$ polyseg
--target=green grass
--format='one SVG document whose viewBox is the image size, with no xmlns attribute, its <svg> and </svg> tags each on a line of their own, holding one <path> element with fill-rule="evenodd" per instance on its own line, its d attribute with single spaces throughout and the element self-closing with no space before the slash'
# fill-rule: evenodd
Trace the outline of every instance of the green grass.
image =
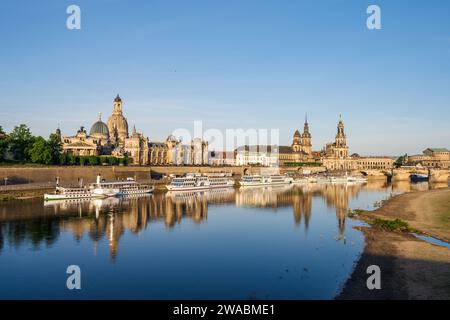
<svg viewBox="0 0 450 320">
<path fill-rule="evenodd" d="M 348 215 L 349 218 L 352 218 L 357 216 L 365 212 L 366 212 L 366 210 L 360 209 L 352 209 L 354 210 L 349 210 Z"/>
<path fill-rule="evenodd" d="M 373 219 L 373 225 L 374 225 L 382 229 L 390 231 L 411 232 L 415 231 L 410 228 L 408 223 L 404 221 L 399 219 L 391 220 L 386 220 L 378 218 Z"/>
</svg>

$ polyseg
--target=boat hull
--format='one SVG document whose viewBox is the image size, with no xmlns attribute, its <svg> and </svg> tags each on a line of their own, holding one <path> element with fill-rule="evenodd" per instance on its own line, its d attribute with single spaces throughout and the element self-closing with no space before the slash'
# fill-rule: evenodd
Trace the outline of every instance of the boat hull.
<svg viewBox="0 0 450 320">
<path fill-rule="evenodd" d="M 150 188 L 148 189 L 131 190 L 121 191 L 117 194 L 121 196 L 134 195 L 140 195 L 153 193 L 154 189 L 155 188 Z"/>
<path fill-rule="evenodd" d="M 187 187 L 178 187 L 170 185 L 167 185 L 166 187 L 168 191 L 192 191 L 199 190 L 218 189 L 231 188 L 235 185 L 228 184 L 230 185 L 223 185 L 211 186 L 207 186 Z"/>
<path fill-rule="evenodd" d="M 286 182 L 267 182 L 261 183 L 263 182 L 252 183 L 244 182 L 240 181 L 240 185 L 243 186 L 260 186 L 277 185 L 284 185 L 293 184 L 293 182 L 292 181 Z"/>
<path fill-rule="evenodd" d="M 107 197 L 105 195 L 93 194 L 80 195 L 68 194 L 44 194 L 44 199 L 45 201 L 62 200 L 84 199 L 103 199 Z"/>
</svg>

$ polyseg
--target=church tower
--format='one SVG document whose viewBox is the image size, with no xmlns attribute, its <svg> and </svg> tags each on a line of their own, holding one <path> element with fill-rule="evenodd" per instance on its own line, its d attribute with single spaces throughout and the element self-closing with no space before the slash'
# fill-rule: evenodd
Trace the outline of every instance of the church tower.
<svg viewBox="0 0 450 320">
<path fill-rule="evenodd" d="M 118 93 L 115 99 L 114 98 L 113 110 L 113 114 L 122 114 L 122 101 Z"/>
<path fill-rule="evenodd" d="M 300 152 L 302 148 L 301 141 L 301 136 L 298 130 L 296 130 L 293 137 L 293 142 L 291 146 L 293 151 L 296 152 Z"/>
<path fill-rule="evenodd" d="M 109 136 L 112 138 L 114 145 L 119 146 L 117 145 L 123 146 L 126 138 L 128 138 L 128 124 L 126 119 L 123 115 L 122 108 L 122 101 L 119 95 L 117 95 L 113 103 L 113 111 L 112 115 L 108 118 L 107 125 L 109 132 Z"/>
<path fill-rule="evenodd" d="M 344 130 L 344 124 L 341 116 L 339 116 L 339 120 L 337 128 L 337 133 L 335 139 L 335 157 L 338 158 L 347 158 L 348 156 L 348 147 L 346 143 L 346 136 Z"/>
<path fill-rule="evenodd" d="M 304 130 L 302 136 L 302 151 L 304 151 L 308 155 L 312 153 L 311 133 L 309 131 L 309 126 L 307 118 L 307 116 L 305 116 Z"/>
</svg>

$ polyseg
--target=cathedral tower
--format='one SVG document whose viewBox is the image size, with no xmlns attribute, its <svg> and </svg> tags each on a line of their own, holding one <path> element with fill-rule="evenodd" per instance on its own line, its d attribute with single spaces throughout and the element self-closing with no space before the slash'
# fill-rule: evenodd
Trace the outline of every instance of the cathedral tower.
<svg viewBox="0 0 450 320">
<path fill-rule="evenodd" d="M 293 137 L 292 150 L 295 152 L 300 152 L 302 147 L 301 142 L 301 136 L 298 130 L 296 130 Z"/>
<path fill-rule="evenodd" d="M 344 130 L 344 124 L 341 116 L 339 116 L 339 120 L 337 128 L 337 133 L 335 139 L 335 157 L 338 158 L 347 158 L 348 156 L 348 147 L 346 143 L 346 136 Z"/>
<path fill-rule="evenodd" d="M 309 125 L 307 120 L 307 116 L 305 116 L 304 130 L 302 136 L 302 151 L 303 151 L 307 154 L 311 154 L 312 152 L 311 133 L 310 135 L 309 129 Z"/>
</svg>

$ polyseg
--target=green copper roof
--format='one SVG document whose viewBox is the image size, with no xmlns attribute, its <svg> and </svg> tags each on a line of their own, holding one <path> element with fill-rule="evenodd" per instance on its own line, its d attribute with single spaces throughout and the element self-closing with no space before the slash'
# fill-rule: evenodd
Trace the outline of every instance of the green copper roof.
<svg viewBox="0 0 450 320">
<path fill-rule="evenodd" d="M 436 152 L 448 152 L 450 151 L 446 148 L 429 148 L 431 151 Z"/>
</svg>

